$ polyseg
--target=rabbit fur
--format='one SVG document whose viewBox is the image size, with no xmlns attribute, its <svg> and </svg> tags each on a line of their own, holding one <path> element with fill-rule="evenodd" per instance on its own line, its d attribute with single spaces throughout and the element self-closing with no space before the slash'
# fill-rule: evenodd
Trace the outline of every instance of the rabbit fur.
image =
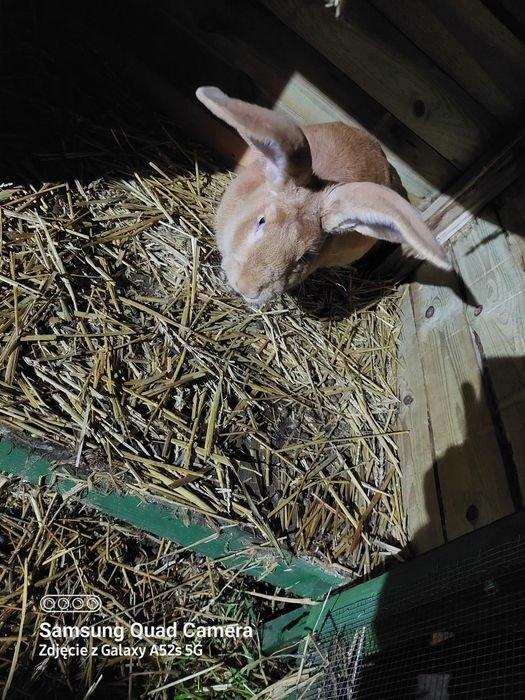
<svg viewBox="0 0 525 700">
<path fill-rule="evenodd" d="M 371 249 L 379 239 L 400 243 L 440 268 L 451 269 L 448 258 L 416 211 L 394 188 L 399 188 L 399 179 L 376 140 L 364 131 L 339 122 L 317 124 L 301 128 L 285 114 L 229 97 L 216 87 L 200 87 L 195 95 L 218 117 L 235 128 L 252 149 L 254 156 L 252 163 L 240 170 L 223 195 L 215 216 L 215 231 L 223 269 L 230 284 L 250 305 L 259 306 L 299 284 L 317 268 L 352 264 Z"/>
</svg>

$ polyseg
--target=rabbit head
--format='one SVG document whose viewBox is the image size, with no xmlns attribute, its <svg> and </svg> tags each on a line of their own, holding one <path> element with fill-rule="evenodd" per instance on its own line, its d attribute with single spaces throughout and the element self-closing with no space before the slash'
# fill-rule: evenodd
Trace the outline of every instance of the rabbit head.
<svg viewBox="0 0 525 700">
<path fill-rule="evenodd" d="M 216 213 L 215 230 L 223 267 L 230 285 L 252 305 L 259 306 L 300 283 L 318 267 L 350 264 L 368 251 L 378 239 L 405 243 L 439 267 L 450 268 L 449 263 L 443 251 L 411 205 L 390 188 L 378 183 L 390 184 L 388 162 L 375 142 L 362 131 L 337 123 L 301 128 L 282 113 L 230 98 L 216 87 L 200 87 L 196 96 L 217 116 L 235 128 L 257 155 L 257 159 L 241 171 L 226 190 Z M 372 182 L 354 182 L 354 180 L 376 180 Z"/>
</svg>

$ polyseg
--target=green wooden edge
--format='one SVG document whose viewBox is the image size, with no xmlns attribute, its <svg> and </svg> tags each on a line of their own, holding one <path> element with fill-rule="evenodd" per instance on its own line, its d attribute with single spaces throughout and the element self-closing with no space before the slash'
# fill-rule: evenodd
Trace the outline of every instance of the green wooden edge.
<svg viewBox="0 0 525 700">
<path fill-rule="evenodd" d="M 384 596 L 388 593 L 392 596 L 392 591 L 418 591 L 420 587 L 424 590 L 430 577 L 439 577 L 442 573 L 472 558 L 482 557 L 504 544 L 525 539 L 525 510 L 521 510 L 434 549 L 409 561 L 396 565 L 391 571 L 369 581 L 336 590 L 323 601 L 313 606 L 301 606 L 264 624 L 261 630 L 263 653 L 268 654 L 276 653 L 286 648 L 298 647 L 309 634 L 321 629 L 328 616 L 336 616 L 339 609 L 355 607 L 356 615 L 356 626 L 366 609 L 366 619 L 374 619 Z M 347 625 L 352 623 L 350 617 Z"/>
<path fill-rule="evenodd" d="M 325 600 L 313 606 L 304 605 L 274 619 L 264 624 L 262 628 L 262 646 L 264 654 L 271 654 L 296 645 L 302 642 L 307 635 L 321 629 L 327 617 L 336 614 L 338 610 L 365 601 L 367 602 L 367 612 L 373 620 L 380 601 L 381 592 L 386 585 L 390 575 L 384 574 L 378 577 L 350 588 L 346 588 L 327 596 Z"/>
<path fill-rule="evenodd" d="M 246 574 L 282 588 L 287 592 L 316 600 L 321 598 L 329 591 L 347 583 L 351 580 L 335 572 L 324 570 L 309 561 L 285 552 L 280 557 L 273 548 L 262 548 L 249 534 L 238 527 L 227 524 L 214 528 L 198 523 L 185 524 L 189 512 L 160 499 L 142 499 L 133 494 L 114 491 L 108 492 L 96 487 L 77 490 L 79 483 L 70 476 L 64 468 L 54 467 L 45 455 L 14 446 L 7 438 L 1 438 L 0 443 L 0 470 L 36 484 L 42 484 L 62 494 L 72 494 L 72 497 L 107 514 L 153 534 L 170 540 L 210 558 L 223 560 L 226 566 L 242 570 Z"/>
</svg>

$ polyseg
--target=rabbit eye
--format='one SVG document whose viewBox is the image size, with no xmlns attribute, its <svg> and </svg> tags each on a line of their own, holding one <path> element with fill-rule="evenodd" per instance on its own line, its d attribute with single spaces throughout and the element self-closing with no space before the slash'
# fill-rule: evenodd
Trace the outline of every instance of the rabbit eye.
<svg viewBox="0 0 525 700">
<path fill-rule="evenodd" d="M 265 217 L 263 215 L 258 221 L 256 226 L 253 230 L 251 234 L 251 238 L 254 242 L 255 241 L 259 240 L 262 236 L 264 232 L 264 231 L 263 227 L 266 221 Z"/>
</svg>

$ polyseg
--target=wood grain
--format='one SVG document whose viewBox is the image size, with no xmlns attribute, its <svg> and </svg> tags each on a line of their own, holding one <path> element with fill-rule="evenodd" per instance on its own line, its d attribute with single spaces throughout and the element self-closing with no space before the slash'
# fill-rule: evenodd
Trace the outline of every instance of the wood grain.
<svg viewBox="0 0 525 700">
<path fill-rule="evenodd" d="M 433 447 L 429 424 L 428 409 L 423 371 L 412 306 L 410 288 L 406 285 L 400 304 L 402 329 L 399 344 L 398 392 L 400 400 L 398 420 L 398 430 L 406 432 L 399 435 L 397 440 L 402 478 L 402 490 L 404 510 L 406 514 L 409 540 L 414 553 L 422 553 L 442 544 L 444 540 L 433 466 Z"/>
<path fill-rule="evenodd" d="M 165 15 L 167 27 L 171 25 L 190 35 L 200 50 L 211 51 L 237 75 L 236 96 L 270 106 L 278 106 L 302 125 L 330 121 L 340 121 L 367 129 L 380 140 L 390 160 L 399 173 L 413 203 L 417 205 L 426 201 L 451 182 L 457 174 L 456 168 L 388 112 L 383 107 L 266 10 L 256 4 L 251 4 L 249 13 L 241 0 L 202 0 L 197 3 L 162 3 L 157 7 Z"/>
<path fill-rule="evenodd" d="M 262 0 L 264 5 L 270 9 L 286 24 L 293 29 L 408 127 L 450 161 L 462 168 L 470 164 L 481 151 L 488 139 L 496 130 L 497 122 L 483 107 L 476 102 L 372 6 L 362 0 L 353 0 L 345 4 L 340 17 L 336 19 L 334 11 L 326 8 L 324 0 L 285 0 Z"/>
<path fill-rule="evenodd" d="M 487 524 L 513 511 L 513 505 L 494 427 L 486 402 L 479 366 L 470 330 L 458 290 L 439 286 L 440 279 L 426 263 L 419 268 L 412 290 L 414 314 L 426 386 L 426 390 L 447 538 L 452 539 L 480 526 Z"/>
<path fill-rule="evenodd" d="M 525 100 L 523 86 L 525 79 L 525 47 L 503 23 L 479 0 L 426 0 L 422 3 L 418 0 L 372 0 L 374 6 L 469 94 L 495 116 L 506 123 L 514 121 Z"/>
<path fill-rule="evenodd" d="M 463 230 L 454 242 L 453 251 L 461 276 L 476 298 L 479 306 L 467 310 L 467 318 L 471 329 L 475 332 L 477 345 L 494 394 L 505 437 L 510 447 L 507 459 L 513 462 L 510 467 L 516 470 L 521 492 L 516 499 L 522 502 L 525 491 L 525 273 L 523 267 L 525 248 L 524 240 L 515 234 L 504 232 L 497 223 L 493 223 L 480 217 L 475 223 Z M 483 213 L 487 218 L 492 214 L 489 210 Z"/>
</svg>

